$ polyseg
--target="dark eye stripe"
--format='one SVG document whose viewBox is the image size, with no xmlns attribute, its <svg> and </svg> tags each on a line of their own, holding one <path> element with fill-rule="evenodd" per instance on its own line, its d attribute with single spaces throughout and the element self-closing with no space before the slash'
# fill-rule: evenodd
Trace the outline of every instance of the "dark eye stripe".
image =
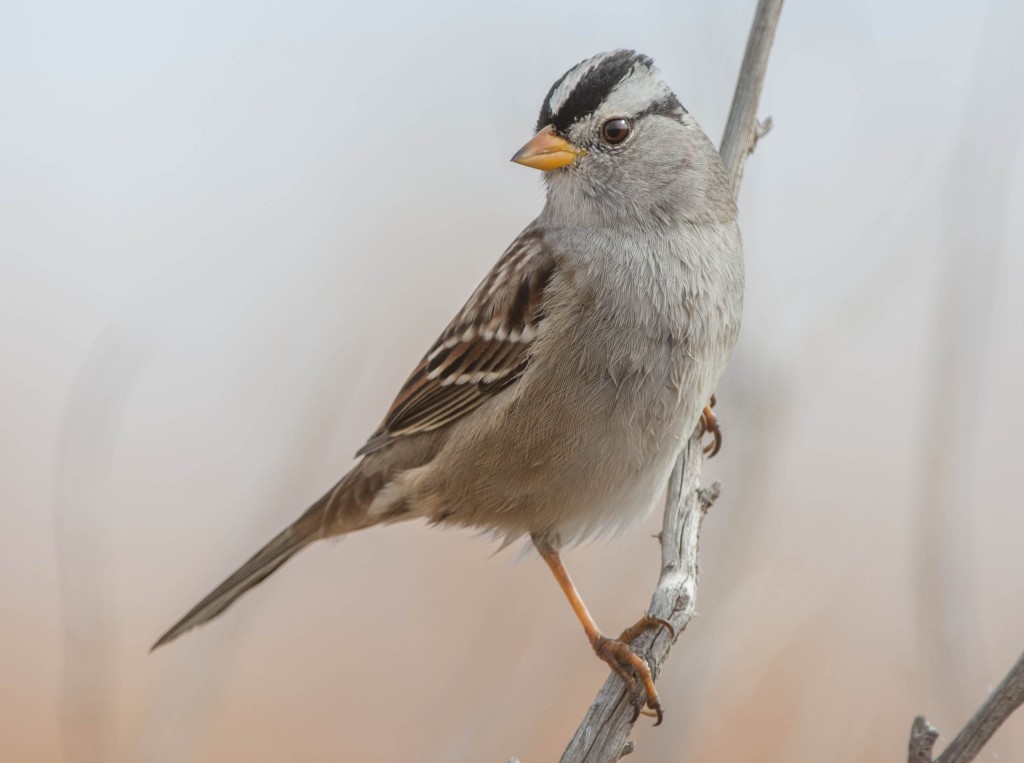
<svg viewBox="0 0 1024 763">
<path fill-rule="evenodd" d="M 673 93 L 669 94 L 653 102 L 645 109 L 635 116 L 638 119 L 653 114 L 669 117 L 677 120 L 681 120 L 682 115 L 687 114 L 687 110 Z"/>
</svg>

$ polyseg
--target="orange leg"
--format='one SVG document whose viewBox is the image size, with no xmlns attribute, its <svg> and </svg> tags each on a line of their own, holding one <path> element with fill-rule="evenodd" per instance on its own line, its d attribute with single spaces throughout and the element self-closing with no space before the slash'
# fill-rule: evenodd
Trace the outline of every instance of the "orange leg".
<svg viewBox="0 0 1024 763">
<path fill-rule="evenodd" d="M 663 715 L 653 678 L 648 663 L 633 651 L 629 642 L 648 629 L 654 627 L 666 627 L 674 637 L 674 631 L 669 623 L 659 618 L 645 616 L 635 625 L 625 630 L 619 639 L 610 639 L 603 635 L 593 619 L 573 583 L 556 549 L 534 538 L 535 546 L 548 565 L 582 625 L 588 639 L 597 656 L 609 665 L 625 684 L 636 710 L 633 718 L 634 722 L 644 704 L 657 717 L 656 726 L 662 722 Z"/>
<path fill-rule="evenodd" d="M 713 437 L 713 442 L 704 447 L 704 451 L 709 458 L 713 457 L 719 452 L 722 442 L 722 434 L 719 422 L 712 410 L 716 403 L 715 395 L 711 396 L 710 404 L 703 409 L 701 424 L 702 433 L 711 433 Z"/>
</svg>

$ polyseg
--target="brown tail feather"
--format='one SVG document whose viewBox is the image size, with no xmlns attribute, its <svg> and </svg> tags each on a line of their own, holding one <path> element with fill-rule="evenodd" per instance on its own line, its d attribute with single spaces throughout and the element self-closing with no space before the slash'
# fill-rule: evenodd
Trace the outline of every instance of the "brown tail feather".
<svg viewBox="0 0 1024 763">
<path fill-rule="evenodd" d="M 245 593 L 263 581 L 303 548 L 320 538 L 376 523 L 363 517 L 351 516 L 345 527 L 339 527 L 336 515 L 350 497 L 348 488 L 356 473 L 352 472 L 302 514 L 302 516 L 268 543 L 193 608 L 178 622 L 156 641 L 150 651 L 166 644 L 193 628 L 209 621 L 223 612 Z M 352 508 L 346 506 L 344 514 L 351 514 Z"/>
</svg>

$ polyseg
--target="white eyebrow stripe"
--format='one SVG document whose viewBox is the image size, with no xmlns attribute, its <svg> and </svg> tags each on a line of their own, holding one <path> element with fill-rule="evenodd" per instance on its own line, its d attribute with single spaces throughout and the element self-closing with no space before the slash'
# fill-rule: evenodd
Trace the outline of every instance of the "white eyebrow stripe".
<svg viewBox="0 0 1024 763">
<path fill-rule="evenodd" d="M 639 113 L 656 101 L 670 95 L 671 91 L 661 80 L 657 68 L 648 69 L 644 67 L 634 66 L 626 76 L 612 88 L 602 105 L 607 111 L 629 115 Z"/>
</svg>

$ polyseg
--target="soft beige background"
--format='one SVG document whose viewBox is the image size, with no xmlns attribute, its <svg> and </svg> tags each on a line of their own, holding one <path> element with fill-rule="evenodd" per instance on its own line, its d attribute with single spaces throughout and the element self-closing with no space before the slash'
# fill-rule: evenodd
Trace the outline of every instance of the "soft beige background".
<svg viewBox="0 0 1024 763">
<path fill-rule="evenodd" d="M 654 55 L 682 99 L 717 141 L 726 115 L 754 1 L 366 4 L 259 3 L 13 3 L 0 12 L 0 583 L 0 761 L 496 761 L 553 761 L 605 677 L 544 566 L 467 534 L 408 526 L 374 531 L 309 550 L 218 622 L 151 656 L 146 649 L 161 631 L 341 474 L 424 348 L 542 201 L 538 176 L 507 161 L 527 136 L 547 85 L 575 61 L 603 49 L 629 45 Z M 1024 647 L 1024 514 L 1022 510 L 1024 246 L 1024 57 L 1019 40 L 1024 14 L 1020 3 L 791 3 L 785 8 L 762 105 L 777 126 L 749 163 L 741 201 L 749 274 L 745 332 L 719 396 L 726 448 L 707 470 L 725 489 L 705 526 L 699 613 L 659 681 L 667 713 L 664 727 L 637 726 L 634 761 L 901 761 L 912 716 L 923 711 L 945 732 L 956 730 Z M 639 528 L 566 557 L 594 613 L 613 632 L 640 615 L 656 577 L 655 516 Z M 981 759 L 1024 760 L 1024 716 L 1013 718 Z"/>
</svg>

